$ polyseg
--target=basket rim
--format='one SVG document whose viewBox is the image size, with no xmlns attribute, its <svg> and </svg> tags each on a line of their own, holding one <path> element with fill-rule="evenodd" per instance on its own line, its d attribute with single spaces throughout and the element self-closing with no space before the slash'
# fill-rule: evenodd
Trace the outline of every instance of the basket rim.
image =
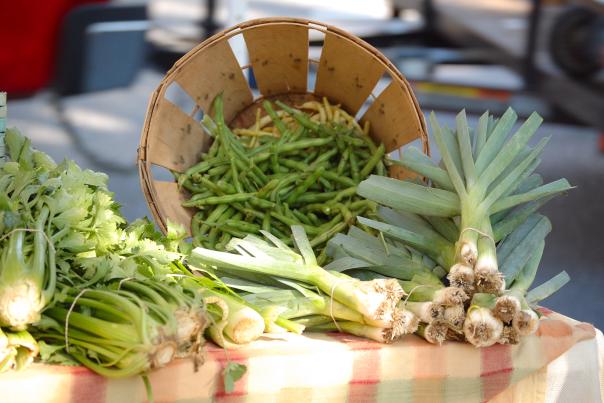
<svg viewBox="0 0 604 403">
<path fill-rule="evenodd" d="M 152 184 L 153 180 L 150 164 L 147 158 L 147 152 L 150 128 L 153 114 L 158 105 L 159 96 L 163 96 L 169 85 L 173 82 L 173 78 L 188 61 L 199 53 L 217 43 L 261 26 L 284 25 L 292 25 L 305 27 L 309 30 L 314 30 L 335 35 L 356 45 L 368 52 L 382 64 L 390 77 L 405 89 L 412 102 L 420 127 L 420 138 L 422 142 L 422 149 L 425 154 L 430 155 L 430 149 L 425 118 L 418 101 L 409 83 L 403 75 L 386 56 L 377 49 L 362 39 L 338 27 L 314 20 L 294 17 L 264 17 L 244 21 L 218 32 L 200 43 L 185 54 L 168 70 L 150 97 L 137 153 L 137 162 L 141 187 L 150 210 L 158 225 L 165 233 L 166 229 L 166 217 L 163 217 L 156 202 L 157 196 Z M 262 94 L 258 99 L 254 99 L 254 103 L 263 98 Z M 306 93 L 314 93 L 312 90 Z"/>
</svg>

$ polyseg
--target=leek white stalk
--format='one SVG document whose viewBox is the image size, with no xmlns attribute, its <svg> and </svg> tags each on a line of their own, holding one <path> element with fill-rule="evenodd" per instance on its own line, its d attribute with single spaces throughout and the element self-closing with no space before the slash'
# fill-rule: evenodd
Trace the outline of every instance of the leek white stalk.
<svg viewBox="0 0 604 403">
<path fill-rule="evenodd" d="M 520 311 L 515 315 L 512 321 L 512 326 L 515 331 L 517 331 L 520 336 L 526 336 L 534 333 L 538 329 L 539 325 L 539 317 L 532 309 L 528 308 Z"/>
<path fill-rule="evenodd" d="M 337 321 L 337 324 L 332 321 L 327 323 L 310 328 L 313 331 L 342 331 L 349 334 L 370 339 L 382 343 L 390 343 L 397 339 L 399 336 L 394 335 L 392 329 L 387 329 L 361 324 L 356 322 L 344 321 Z"/>
<path fill-rule="evenodd" d="M 466 315 L 463 305 L 453 305 L 445 308 L 443 318 L 453 329 L 460 331 L 462 330 Z"/>
<path fill-rule="evenodd" d="M 461 331 L 460 331 L 456 329 L 449 328 L 447 329 L 446 340 L 451 341 L 463 342 L 465 341 L 465 337 L 462 329 Z"/>
<path fill-rule="evenodd" d="M 448 331 L 448 327 L 446 322 L 442 320 L 435 320 L 428 324 L 424 323 L 420 323 L 418 328 L 417 333 L 427 341 L 433 344 L 442 344 L 447 338 Z"/>
<path fill-rule="evenodd" d="M 515 316 L 524 308 L 528 307 L 525 301 L 524 296 L 530 286 L 533 282 L 544 250 L 545 243 L 542 239 L 538 244 L 537 248 L 532 255 L 509 289 L 505 291 L 505 295 L 500 296 L 497 300 L 493 309 L 495 315 L 505 323 L 510 324 Z"/>
<path fill-rule="evenodd" d="M 409 301 L 405 303 L 401 302 L 398 306 L 404 306 L 404 308 L 413 313 L 418 317 L 421 322 L 430 323 L 434 320 L 444 318 L 445 306 L 436 304 L 431 301 L 419 302 Z"/>
<path fill-rule="evenodd" d="M 411 281 L 400 281 L 400 283 L 408 297 L 407 297 L 409 301 L 421 302 L 430 301 L 437 305 L 449 306 L 463 304 L 468 299 L 468 295 L 461 289 L 456 287 L 446 287 L 441 284 L 437 285 L 432 283 L 427 284 L 417 281 L 417 278 Z"/>
<path fill-rule="evenodd" d="M 474 293 L 475 287 L 474 285 L 475 281 L 475 274 L 473 268 L 465 264 L 457 263 L 452 266 L 447 275 L 447 279 L 448 279 L 451 286 L 461 288 L 466 294 L 470 295 Z"/>
<path fill-rule="evenodd" d="M 309 242 L 301 226 L 292 226 L 292 233 L 300 254 L 296 253 L 273 236 L 266 232 L 262 232 L 273 244 L 273 246 L 255 237 L 248 236 L 244 239 L 232 239 L 229 246 L 240 254 L 220 252 L 201 248 L 194 249 L 189 260 L 195 265 L 206 265 L 215 267 L 218 271 L 223 267 L 228 269 L 261 273 L 273 276 L 282 277 L 315 285 L 326 294 L 343 304 L 361 313 L 369 320 L 392 320 L 393 310 L 403 294 L 401 287 L 395 279 L 380 279 L 369 281 L 361 281 L 354 279 L 343 279 L 325 270 L 318 265 Z"/>
<path fill-rule="evenodd" d="M 228 338 L 233 342 L 237 344 L 247 344 L 259 338 L 263 333 L 265 329 L 265 322 L 263 318 L 258 312 L 232 297 L 227 295 L 221 294 L 211 290 L 205 290 L 203 293 L 204 297 L 214 296 L 224 302 L 218 306 L 222 307 L 227 306 L 226 312 L 223 312 L 223 317 L 226 316 L 226 322 L 221 329 Z"/>
<path fill-rule="evenodd" d="M 499 319 L 495 317 L 491 310 L 494 305 L 495 296 L 490 294 L 475 294 L 471 304 L 466 314 L 466 318 L 464 322 L 463 329 L 465 337 L 470 343 L 477 347 L 487 347 L 496 343 L 499 339 L 503 330 L 503 323 Z"/>
<path fill-rule="evenodd" d="M 397 309 L 393 323 L 392 332 L 393 333 L 392 337 L 396 339 L 402 335 L 414 333 L 418 328 L 420 320 L 414 313 L 406 309 Z"/>
<path fill-rule="evenodd" d="M 504 325 L 502 333 L 498 341 L 498 343 L 503 344 L 519 344 L 520 340 L 520 335 L 519 333 L 513 326 L 509 325 Z"/>
</svg>

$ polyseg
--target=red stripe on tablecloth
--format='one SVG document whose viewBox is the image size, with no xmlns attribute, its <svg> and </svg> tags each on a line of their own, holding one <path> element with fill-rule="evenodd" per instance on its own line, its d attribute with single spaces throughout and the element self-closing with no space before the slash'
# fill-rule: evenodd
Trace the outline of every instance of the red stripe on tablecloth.
<svg viewBox="0 0 604 403">
<path fill-rule="evenodd" d="M 107 378 L 101 376 L 84 367 L 72 367 L 71 376 L 72 380 L 70 394 L 72 403 L 98 403 L 105 402 L 106 396 Z"/>
<path fill-rule="evenodd" d="M 221 370 L 216 379 L 216 389 L 214 393 L 214 397 L 217 401 L 224 402 L 243 402 L 248 393 L 247 388 L 249 373 L 249 361 L 247 355 L 235 350 L 229 350 L 227 354 L 223 349 L 218 349 L 208 348 L 208 358 L 216 362 L 220 365 Z M 222 373 L 228 362 L 235 362 L 246 366 L 247 370 L 243 377 L 236 382 L 235 383 L 233 392 L 227 393 L 224 389 L 224 379 Z"/>
<path fill-rule="evenodd" d="M 381 372 L 380 367 L 380 351 L 384 345 L 380 343 L 341 333 L 328 333 L 331 337 L 346 344 L 349 349 L 353 351 L 353 361 L 352 378 L 349 382 L 349 387 L 348 402 L 371 402 L 376 401 Z"/>
<path fill-rule="evenodd" d="M 505 389 L 510 385 L 511 375 L 513 371 L 513 367 L 511 349 L 509 345 L 496 344 L 490 347 L 481 349 L 481 369 L 482 391 L 482 400 L 486 401 L 492 398 Z"/>
<path fill-rule="evenodd" d="M 548 316 L 555 312 L 547 308 L 543 307 L 538 307 L 537 310 L 541 312 L 540 313 L 546 316 Z"/>
</svg>

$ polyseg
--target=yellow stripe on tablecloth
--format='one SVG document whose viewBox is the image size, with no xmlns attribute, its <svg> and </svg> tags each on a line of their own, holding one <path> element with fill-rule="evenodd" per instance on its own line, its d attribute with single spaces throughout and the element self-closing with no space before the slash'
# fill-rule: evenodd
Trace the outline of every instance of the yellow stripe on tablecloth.
<svg viewBox="0 0 604 403">
<path fill-rule="evenodd" d="M 9 372 L 1 374 L 0 390 L 1 402 L 6 403 L 39 402 L 59 403 L 71 401 L 71 393 L 72 387 L 77 381 L 73 375 L 73 367 L 53 366 L 34 364 L 22 372 Z"/>
<path fill-rule="evenodd" d="M 445 361 L 447 378 L 444 381 L 444 394 L 446 402 L 480 402 L 482 395 L 482 382 L 480 378 L 481 364 L 481 357 L 480 350 L 466 343 L 450 342 L 445 342 L 442 347 L 445 351 Z"/>
<path fill-rule="evenodd" d="M 198 372 L 194 372 L 193 363 L 187 359 L 180 359 L 168 366 L 152 372 L 150 376 L 154 397 L 157 402 L 179 402 L 193 400 L 200 403 L 212 401 L 217 375 L 220 371 L 219 364 L 214 361 L 208 361 L 199 368 Z M 123 403 L 142 402 L 146 401 L 146 393 L 141 376 L 123 379 L 112 379 L 108 384 L 106 392 L 106 403 Z"/>
<path fill-rule="evenodd" d="M 263 335 L 264 336 L 244 349 L 230 352 L 231 359 L 236 361 L 237 354 L 245 352 L 245 363 L 247 370 L 244 388 L 237 384 L 235 388 L 245 391 L 237 396 L 221 394 L 219 401 L 233 401 L 251 403 L 259 403 L 285 401 L 322 401 L 329 396 L 334 401 L 339 401 L 347 395 L 349 382 L 352 372 L 353 355 L 347 346 L 326 335 L 320 334 L 307 334 L 313 337 L 307 337 L 290 334 Z M 218 354 L 214 346 L 204 367 L 214 364 Z"/>
<path fill-rule="evenodd" d="M 424 342 L 414 335 L 409 335 L 379 351 L 380 361 L 380 382 L 377 387 L 377 392 L 376 401 L 381 402 L 399 401 L 403 402 L 410 401 L 413 395 L 413 386 L 412 381 L 414 374 L 414 369 L 415 357 L 414 350 L 417 345 Z"/>
</svg>

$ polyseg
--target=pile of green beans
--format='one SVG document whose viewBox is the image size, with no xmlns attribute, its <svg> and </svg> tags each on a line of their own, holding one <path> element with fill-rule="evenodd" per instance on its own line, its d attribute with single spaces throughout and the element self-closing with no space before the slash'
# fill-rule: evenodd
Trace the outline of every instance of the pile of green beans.
<svg viewBox="0 0 604 403">
<path fill-rule="evenodd" d="M 222 251 L 232 237 L 243 237 L 247 234 L 259 234 L 261 229 L 267 231 L 291 246 L 290 225 L 302 225 L 311 239 L 311 244 L 322 263 L 325 259 L 325 244 L 332 236 L 349 228 L 355 221 L 357 215 L 373 216 L 377 205 L 356 195 L 357 184 L 372 174 L 387 175 L 384 159 L 385 149 L 383 144 L 376 145 L 356 123 L 339 120 L 320 119 L 276 101 L 280 109 L 276 112 L 271 102 L 265 101 L 263 106 L 271 121 L 273 131 L 259 131 L 253 136 L 238 136 L 224 123 L 222 96 L 218 96 L 214 102 L 214 120 L 206 115 L 201 123 L 214 139 L 208 151 L 201 156 L 201 161 L 183 173 L 175 175 L 180 186 L 192 195 L 182 206 L 197 209 L 192 219 L 191 228 L 194 245 Z"/>
</svg>

